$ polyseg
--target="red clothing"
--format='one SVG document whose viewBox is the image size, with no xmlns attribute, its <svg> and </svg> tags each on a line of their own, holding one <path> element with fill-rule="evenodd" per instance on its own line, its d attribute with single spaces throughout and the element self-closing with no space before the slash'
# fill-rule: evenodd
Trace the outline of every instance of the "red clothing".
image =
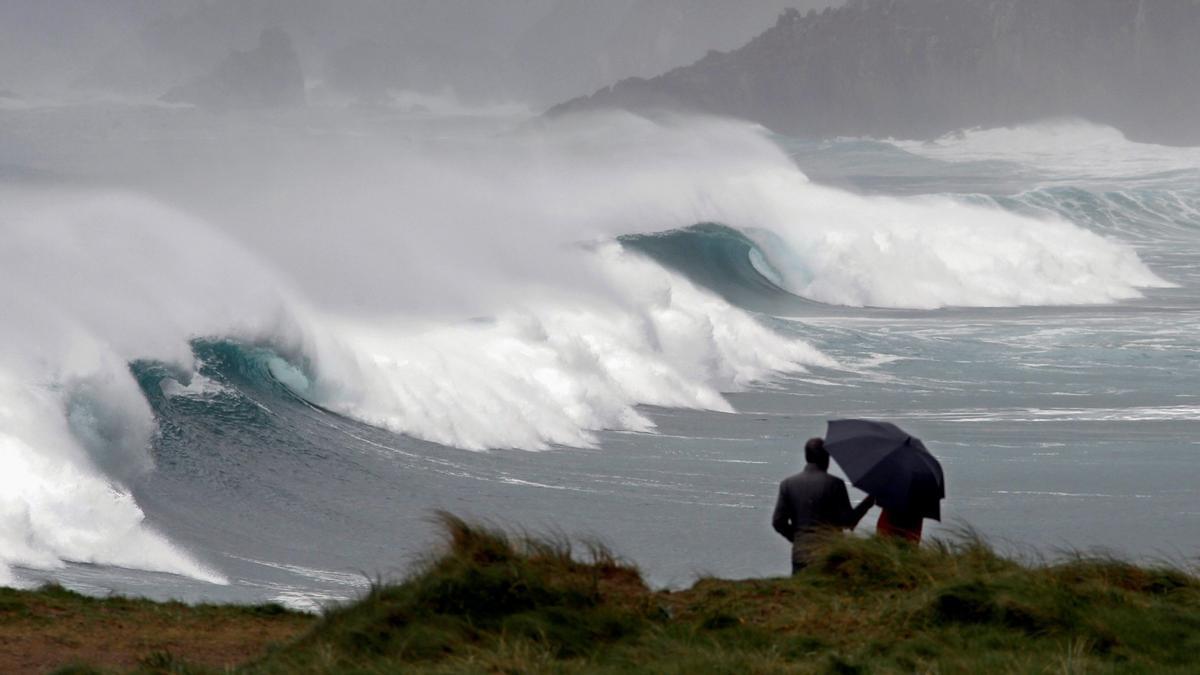
<svg viewBox="0 0 1200 675">
<path fill-rule="evenodd" d="M 892 537 L 906 540 L 915 544 L 921 541 L 923 520 L 920 516 L 915 517 L 894 512 L 884 508 L 877 522 L 877 535 L 883 537 Z"/>
</svg>

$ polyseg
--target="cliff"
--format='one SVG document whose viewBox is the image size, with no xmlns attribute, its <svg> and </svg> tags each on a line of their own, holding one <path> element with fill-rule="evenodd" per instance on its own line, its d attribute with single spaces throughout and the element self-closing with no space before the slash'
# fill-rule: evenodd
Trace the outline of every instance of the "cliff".
<svg viewBox="0 0 1200 675">
<path fill-rule="evenodd" d="M 743 117 L 791 135 L 818 137 L 845 135 L 928 138 L 966 127 L 1011 125 L 1049 117 L 1075 116 L 1118 127 L 1137 140 L 1185 144 L 1200 142 L 1200 0 L 853 0 L 843 7 L 818 13 L 784 12 L 774 26 L 735 52 L 712 52 L 695 63 L 651 79 L 630 79 L 551 109 L 551 114 L 600 107 L 619 107 L 636 110 L 679 109 Z"/>
<path fill-rule="evenodd" d="M 258 46 L 251 51 L 233 51 L 209 73 L 172 89 L 162 97 L 164 101 L 192 103 L 204 107 L 217 109 L 260 108 L 273 108 L 303 105 L 305 101 L 305 84 L 298 57 L 286 32 L 278 29 L 268 29 L 261 33 Z"/>
</svg>

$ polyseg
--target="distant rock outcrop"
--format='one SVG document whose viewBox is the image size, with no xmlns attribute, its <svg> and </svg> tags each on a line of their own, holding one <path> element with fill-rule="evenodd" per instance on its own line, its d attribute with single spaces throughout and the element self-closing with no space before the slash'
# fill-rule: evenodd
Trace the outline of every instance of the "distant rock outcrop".
<svg viewBox="0 0 1200 675">
<path fill-rule="evenodd" d="M 251 51 L 233 51 L 209 74 L 174 88 L 162 97 L 163 101 L 190 103 L 213 109 L 277 108 L 303 105 L 306 101 L 304 78 L 299 60 L 287 33 L 278 29 L 268 29 L 261 33 L 258 46 Z"/>
<path fill-rule="evenodd" d="M 1200 144 L 1200 0 L 852 0 L 844 7 L 819 13 L 784 12 L 775 26 L 736 51 L 710 54 L 697 62 L 651 79 L 634 78 L 553 108 L 551 114 L 598 107 L 693 110 L 752 119 L 783 133 L 805 136 L 861 135 L 927 138 L 965 127 L 1010 125 L 1048 117 L 1077 116 L 1118 127 L 1138 140 L 1188 144 Z"/>
</svg>

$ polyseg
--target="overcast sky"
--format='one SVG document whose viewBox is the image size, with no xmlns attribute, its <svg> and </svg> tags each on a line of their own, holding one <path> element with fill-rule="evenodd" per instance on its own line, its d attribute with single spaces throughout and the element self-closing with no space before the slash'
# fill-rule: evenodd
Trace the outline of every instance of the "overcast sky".
<svg viewBox="0 0 1200 675">
<path fill-rule="evenodd" d="M 650 76 L 697 59 L 710 49 L 728 50 L 739 46 L 772 24 L 783 9 L 825 7 L 835 0 L 360 0 L 6 0 L 0 3 L 0 88 L 26 95 L 83 91 L 154 95 L 212 68 L 233 49 L 250 49 L 263 28 L 282 27 L 293 37 L 309 85 L 365 96 L 385 90 L 438 90 L 448 87 L 465 100 L 516 100 L 542 104 L 585 93 L 630 75 Z"/>
</svg>

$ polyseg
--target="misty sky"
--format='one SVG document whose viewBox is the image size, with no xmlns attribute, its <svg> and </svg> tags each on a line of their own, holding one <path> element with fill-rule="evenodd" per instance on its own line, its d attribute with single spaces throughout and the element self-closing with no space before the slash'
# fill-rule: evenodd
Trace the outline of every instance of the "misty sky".
<svg viewBox="0 0 1200 675">
<path fill-rule="evenodd" d="M 390 90 L 452 91 L 465 101 L 523 101 L 542 105 L 585 93 L 632 75 L 650 76 L 697 59 L 710 49 L 734 49 L 771 25 L 785 7 L 825 7 L 833 0 L 494 0 L 148 0 L 6 0 L 0 4 L 0 87 L 24 95 L 91 93 L 155 96 L 212 68 L 233 49 L 250 49 L 262 29 L 281 26 L 293 37 L 309 86 L 365 98 Z"/>
</svg>

